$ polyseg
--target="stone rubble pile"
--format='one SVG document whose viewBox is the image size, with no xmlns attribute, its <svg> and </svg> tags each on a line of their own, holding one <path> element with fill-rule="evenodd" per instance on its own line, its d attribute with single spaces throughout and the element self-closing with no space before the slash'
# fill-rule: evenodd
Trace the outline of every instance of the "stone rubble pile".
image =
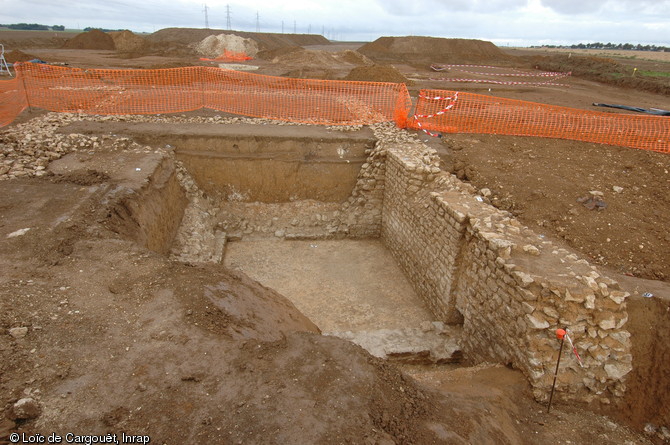
<svg viewBox="0 0 670 445">
<path fill-rule="evenodd" d="M 71 152 L 94 152 L 99 150 L 114 151 L 155 152 L 158 148 L 141 145 L 128 138 L 112 134 L 88 135 L 73 133 L 65 134 L 62 129 L 71 123 L 81 121 L 101 122 L 158 123 L 172 124 L 187 123 L 207 123 L 226 124 L 247 123 L 261 125 L 269 125 L 298 126 L 303 124 L 262 119 L 244 118 L 240 117 L 168 115 L 124 115 L 102 116 L 67 113 L 47 113 L 18 124 L 14 124 L 0 130 L 0 180 L 4 180 L 25 177 L 38 177 L 46 175 L 49 163 L 62 157 Z M 356 127 L 347 127 L 347 131 L 351 131 Z"/>
</svg>

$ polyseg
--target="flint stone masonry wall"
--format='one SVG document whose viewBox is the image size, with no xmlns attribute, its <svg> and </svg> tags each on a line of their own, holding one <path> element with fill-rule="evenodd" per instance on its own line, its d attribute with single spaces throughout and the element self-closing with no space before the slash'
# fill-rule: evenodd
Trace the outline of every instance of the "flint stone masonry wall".
<svg viewBox="0 0 670 445">
<path fill-rule="evenodd" d="M 384 150 L 386 157 L 381 236 L 413 284 L 417 292 L 441 320 L 450 323 L 463 323 L 463 349 L 466 357 L 475 362 L 498 362 L 513 365 L 528 377 L 537 399 L 547 400 L 560 343 L 555 336 L 555 329 L 568 327 L 584 362 L 582 369 L 568 347 L 565 349 L 557 389 L 563 398 L 609 403 L 613 397 L 621 397 L 625 390 L 625 376 L 631 370 L 630 335 L 625 328 L 627 317 L 625 301 L 628 294 L 621 291 L 616 282 L 602 275 L 585 261 L 541 238 L 509 215 L 485 203 L 472 187 L 438 170 L 439 160 L 433 151 L 420 143 L 388 144 Z"/>
</svg>

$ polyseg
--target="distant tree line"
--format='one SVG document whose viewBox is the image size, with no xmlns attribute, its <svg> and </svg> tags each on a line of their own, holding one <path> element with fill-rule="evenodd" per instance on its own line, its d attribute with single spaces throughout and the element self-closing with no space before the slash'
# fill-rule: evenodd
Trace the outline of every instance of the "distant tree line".
<svg viewBox="0 0 670 445">
<path fill-rule="evenodd" d="M 596 43 L 581 43 L 568 46 L 562 45 L 543 45 L 542 47 L 555 48 L 586 49 L 595 49 L 618 50 L 626 50 L 649 51 L 670 52 L 670 48 L 664 46 L 650 45 L 644 45 L 638 44 L 636 45 L 628 43 L 617 43 L 619 44 L 595 42 Z"/>
<path fill-rule="evenodd" d="M 87 27 L 82 30 L 85 32 L 87 32 L 95 29 L 104 32 L 109 32 L 122 31 L 125 29 L 110 29 L 95 27 Z"/>
<path fill-rule="evenodd" d="M 0 27 L 5 27 L 10 29 L 19 30 L 45 30 L 64 31 L 65 27 L 62 25 L 57 25 L 49 26 L 35 23 L 31 24 L 25 23 L 19 23 L 17 24 L 0 24 Z"/>
</svg>

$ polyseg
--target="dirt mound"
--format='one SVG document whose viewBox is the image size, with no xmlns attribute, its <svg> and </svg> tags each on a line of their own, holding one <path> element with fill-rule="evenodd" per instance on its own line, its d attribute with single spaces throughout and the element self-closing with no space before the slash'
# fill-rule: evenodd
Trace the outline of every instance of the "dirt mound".
<svg viewBox="0 0 670 445">
<path fill-rule="evenodd" d="M 410 63 L 468 63 L 501 62 L 511 58 L 492 43 L 487 41 L 468 39 L 453 39 L 426 37 L 409 36 L 407 37 L 382 37 L 359 48 L 358 52 L 376 61 L 388 61 Z"/>
<path fill-rule="evenodd" d="M 298 50 L 289 52 L 272 59 L 272 62 L 290 66 L 299 66 L 305 68 L 332 68 L 341 65 L 333 53 L 317 50 L 307 50 L 300 48 Z"/>
<path fill-rule="evenodd" d="M 5 58 L 8 63 L 23 62 L 31 60 L 36 59 L 36 57 L 32 55 L 23 52 L 19 50 L 13 50 L 5 55 Z"/>
<path fill-rule="evenodd" d="M 128 30 L 117 32 L 113 32 L 109 33 L 113 40 L 117 51 L 123 53 L 133 53 L 146 51 L 148 49 L 148 45 L 144 38 L 141 37 Z"/>
<path fill-rule="evenodd" d="M 254 40 L 246 38 L 233 34 L 220 34 L 218 35 L 212 35 L 208 36 L 193 46 L 196 52 L 203 56 L 214 58 L 228 52 L 236 54 L 243 54 L 251 57 L 255 57 L 259 50 L 258 45 Z"/>
<path fill-rule="evenodd" d="M 350 72 L 343 80 L 361 81 L 382 82 L 403 83 L 407 85 L 411 85 L 414 83 L 409 80 L 393 66 L 387 65 L 374 65 L 370 66 L 360 66 L 353 69 Z"/>
<path fill-rule="evenodd" d="M 320 35 L 304 34 L 253 33 L 253 32 L 232 31 L 216 29 L 178 28 L 165 28 L 147 36 L 147 40 L 151 42 L 175 42 L 187 45 L 197 43 L 210 35 L 233 34 L 243 38 L 251 39 L 257 42 L 259 49 L 271 50 L 283 47 L 314 45 L 322 45 L 331 43 L 326 38 Z"/>
<path fill-rule="evenodd" d="M 367 57 L 360 53 L 356 51 L 350 50 L 344 50 L 336 53 L 336 57 L 340 60 L 347 63 L 354 65 L 372 65 L 375 63 Z"/>
<path fill-rule="evenodd" d="M 96 29 L 93 29 L 87 32 L 81 33 L 65 42 L 62 48 L 69 49 L 105 50 L 115 50 L 115 43 L 113 38 L 108 34 Z"/>
<path fill-rule="evenodd" d="M 353 51 L 344 51 L 335 53 L 321 50 L 309 50 L 299 47 L 288 47 L 267 51 L 263 51 L 261 57 L 271 60 L 273 63 L 292 68 L 292 69 L 282 75 L 285 77 L 300 78 L 333 79 L 338 79 L 353 65 L 359 66 L 374 63 L 362 55 Z M 340 74 L 336 74 L 339 70 Z"/>
<path fill-rule="evenodd" d="M 274 49 L 269 50 L 269 49 L 259 51 L 257 54 L 257 58 L 265 60 L 272 60 L 276 58 L 282 57 L 294 52 L 304 51 L 303 47 L 297 46 L 287 46 Z"/>
</svg>

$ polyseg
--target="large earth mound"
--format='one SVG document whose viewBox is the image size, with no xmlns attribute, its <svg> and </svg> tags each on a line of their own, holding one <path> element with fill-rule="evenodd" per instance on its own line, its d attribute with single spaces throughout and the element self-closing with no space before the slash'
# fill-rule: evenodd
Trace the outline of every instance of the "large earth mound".
<svg viewBox="0 0 670 445">
<path fill-rule="evenodd" d="M 511 58 L 492 43 L 487 41 L 467 39 L 453 39 L 412 36 L 406 37 L 382 37 L 359 48 L 358 52 L 376 61 L 412 63 L 484 63 L 507 61 Z"/>
<path fill-rule="evenodd" d="M 113 40 L 117 51 L 124 53 L 130 53 L 147 51 L 148 45 L 144 38 L 141 37 L 128 30 L 109 33 Z"/>
<path fill-rule="evenodd" d="M 160 43 L 171 42 L 175 42 L 188 45 L 200 42 L 207 37 L 211 35 L 234 34 L 243 38 L 248 38 L 257 42 L 260 49 L 266 49 L 270 50 L 283 47 L 290 46 L 320 45 L 329 44 L 329 42 L 323 35 L 307 34 L 289 34 L 267 33 L 260 33 L 214 29 L 184 28 L 166 28 L 155 32 L 146 38 L 151 42 Z"/>
<path fill-rule="evenodd" d="M 115 50 L 115 46 L 114 39 L 108 34 L 96 29 L 93 29 L 89 31 L 79 34 L 73 38 L 66 41 L 62 48 L 69 49 L 103 50 Z"/>
</svg>

